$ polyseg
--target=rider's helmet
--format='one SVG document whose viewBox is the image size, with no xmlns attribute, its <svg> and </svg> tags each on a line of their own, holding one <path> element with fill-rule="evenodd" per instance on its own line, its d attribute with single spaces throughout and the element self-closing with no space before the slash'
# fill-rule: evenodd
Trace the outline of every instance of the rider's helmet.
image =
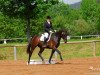
<svg viewBox="0 0 100 75">
<path fill-rule="evenodd" d="M 51 19 L 51 17 L 49 16 L 47 16 L 47 19 Z"/>
</svg>

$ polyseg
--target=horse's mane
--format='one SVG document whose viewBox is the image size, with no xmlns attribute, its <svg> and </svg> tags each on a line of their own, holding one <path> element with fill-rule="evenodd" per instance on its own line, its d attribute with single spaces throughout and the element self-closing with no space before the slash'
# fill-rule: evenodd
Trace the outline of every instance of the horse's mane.
<svg viewBox="0 0 100 75">
<path fill-rule="evenodd" d="M 67 30 L 65 29 L 61 29 L 55 32 L 56 35 L 63 33 L 61 32 L 67 32 Z"/>
</svg>

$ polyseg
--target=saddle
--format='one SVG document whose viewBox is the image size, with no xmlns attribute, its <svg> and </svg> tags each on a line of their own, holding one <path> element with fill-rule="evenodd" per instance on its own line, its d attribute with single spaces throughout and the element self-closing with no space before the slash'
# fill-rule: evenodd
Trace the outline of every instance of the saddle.
<svg viewBox="0 0 100 75">
<path fill-rule="evenodd" d="M 40 41 L 43 41 L 48 38 L 48 37 L 49 35 L 49 39 L 47 41 L 47 43 L 50 39 L 53 32 L 51 30 L 50 33 L 50 37 L 49 34 L 47 32 L 43 33 L 40 38 Z"/>
</svg>

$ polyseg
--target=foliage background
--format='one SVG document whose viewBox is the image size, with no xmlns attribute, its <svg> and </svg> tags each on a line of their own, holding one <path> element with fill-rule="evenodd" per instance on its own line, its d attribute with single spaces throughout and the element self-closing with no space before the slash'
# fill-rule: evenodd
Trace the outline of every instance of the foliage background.
<svg viewBox="0 0 100 75">
<path fill-rule="evenodd" d="M 28 24 L 30 28 L 29 27 L 30 32 L 29 32 L 31 36 L 36 35 L 34 34 L 39 34 L 43 33 L 43 24 L 47 15 L 50 15 L 52 18 L 53 25 L 54 29 L 59 30 L 61 28 L 65 28 L 69 30 L 70 35 L 90 35 L 100 34 L 100 2 L 98 2 L 95 0 L 82 0 L 82 2 L 80 8 L 76 9 L 72 8 L 68 5 L 60 2 L 57 1 L 59 0 L 51 0 L 47 2 L 45 2 L 41 0 L 34 0 L 36 3 L 36 7 L 30 6 L 30 3 L 32 3 L 32 0 L 30 0 L 26 3 L 25 4 L 24 0 L 18 0 L 19 1 L 17 8 L 16 6 L 16 2 L 13 2 L 13 0 L 0 0 L 0 38 L 14 38 L 23 37 L 27 37 L 27 35 L 26 35 L 28 31 L 27 30 L 27 22 L 29 18 L 29 22 Z M 27 16 L 26 14 L 27 12 Z"/>
</svg>

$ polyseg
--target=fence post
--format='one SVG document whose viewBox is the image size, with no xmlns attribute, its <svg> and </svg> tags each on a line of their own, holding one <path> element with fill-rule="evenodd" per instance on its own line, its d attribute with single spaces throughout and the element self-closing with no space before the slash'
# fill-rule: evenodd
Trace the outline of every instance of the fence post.
<svg viewBox="0 0 100 75">
<path fill-rule="evenodd" d="M 14 60 L 17 60 L 16 55 L 16 46 L 14 46 Z"/>
<path fill-rule="evenodd" d="M 82 41 L 82 37 L 81 35 L 81 39 Z"/>
<path fill-rule="evenodd" d="M 96 43 L 97 42 L 93 41 L 93 56 L 96 57 Z"/>
<path fill-rule="evenodd" d="M 6 41 L 8 40 L 4 39 L 4 44 L 8 44 L 7 43 Z"/>
</svg>

